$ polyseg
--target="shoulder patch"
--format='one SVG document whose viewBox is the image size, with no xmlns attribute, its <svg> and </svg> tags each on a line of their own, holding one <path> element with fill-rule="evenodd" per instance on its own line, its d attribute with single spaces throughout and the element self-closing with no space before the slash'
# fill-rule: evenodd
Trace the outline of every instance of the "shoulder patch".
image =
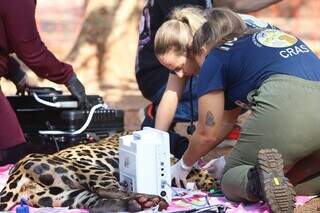
<svg viewBox="0 0 320 213">
<path fill-rule="evenodd" d="M 298 39 L 295 37 L 291 35 L 286 33 L 279 30 L 273 29 L 265 29 L 265 30 L 255 33 L 253 36 L 254 43 L 258 46 L 257 43 L 263 46 L 265 46 L 273 48 L 283 48 L 291 46 L 297 43 Z"/>
</svg>

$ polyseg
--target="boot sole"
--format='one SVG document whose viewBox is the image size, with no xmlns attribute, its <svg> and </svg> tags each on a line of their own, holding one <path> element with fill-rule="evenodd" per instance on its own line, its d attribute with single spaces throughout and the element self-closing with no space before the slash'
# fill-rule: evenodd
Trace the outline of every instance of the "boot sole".
<svg viewBox="0 0 320 213">
<path fill-rule="evenodd" d="M 283 161 L 281 156 L 276 149 L 263 149 L 259 151 L 257 158 L 258 162 L 257 166 L 257 170 L 259 174 L 260 181 L 263 192 L 263 195 L 271 210 L 275 213 L 293 212 L 295 205 L 295 192 L 292 185 L 289 181 L 284 175 L 283 168 Z"/>
</svg>

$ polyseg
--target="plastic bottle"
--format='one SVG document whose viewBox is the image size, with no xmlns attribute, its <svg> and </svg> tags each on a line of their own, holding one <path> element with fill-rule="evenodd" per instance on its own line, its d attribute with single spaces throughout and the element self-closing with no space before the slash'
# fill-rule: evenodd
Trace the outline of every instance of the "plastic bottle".
<svg viewBox="0 0 320 213">
<path fill-rule="evenodd" d="M 20 204 L 21 205 L 16 208 L 16 213 L 29 213 L 29 207 L 26 200 L 25 199 L 21 199 Z"/>
</svg>

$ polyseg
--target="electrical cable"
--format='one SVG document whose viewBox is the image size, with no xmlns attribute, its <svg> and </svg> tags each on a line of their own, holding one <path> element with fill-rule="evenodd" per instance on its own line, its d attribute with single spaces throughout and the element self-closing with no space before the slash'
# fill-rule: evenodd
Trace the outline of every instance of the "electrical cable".
<svg viewBox="0 0 320 213">
<path fill-rule="evenodd" d="M 74 135 L 81 134 L 89 125 L 91 121 L 95 111 L 100 108 L 108 109 L 108 105 L 106 104 L 98 104 L 96 105 L 95 105 L 91 108 L 87 119 L 83 126 L 79 129 L 71 132 L 54 130 L 40 130 L 39 132 L 40 134 L 49 135 Z M 39 98 L 36 94 L 37 93 L 33 93 L 33 95 L 38 102 L 47 106 L 56 107 L 61 108 L 59 107 L 63 106 L 63 103 L 58 103 L 60 102 L 55 103 L 49 102 Z"/>
<path fill-rule="evenodd" d="M 109 107 L 105 104 L 97 104 L 91 108 L 87 119 L 83 126 L 79 129 L 75 131 L 69 132 L 64 131 L 50 130 L 40 130 L 39 132 L 40 134 L 51 135 L 61 135 L 65 134 L 70 135 L 74 135 L 82 133 L 89 125 L 91 121 L 95 111 L 99 108 L 103 108 L 106 109 Z"/>
<path fill-rule="evenodd" d="M 49 137 L 53 140 L 56 147 L 57 152 L 61 151 L 60 150 L 60 148 L 56 138 L 54 136 L 50 135 Z M 47 127 L 51 130 L 53 130 L 53 126 L 51 125 L 49 121 L 46 122 Z"/>
<path fill-rule="evenodd" d="M 56 103 L 52 102 L 51 102 L 41 99 L 36 93 L 32 93 L 34 98 L 35 98 L 36 101 L 44 105 L 56 108 L 77 108 L 78 106 L 78 105 L 77 101 L 71 101 L 55 102 Z"/>
</svg>

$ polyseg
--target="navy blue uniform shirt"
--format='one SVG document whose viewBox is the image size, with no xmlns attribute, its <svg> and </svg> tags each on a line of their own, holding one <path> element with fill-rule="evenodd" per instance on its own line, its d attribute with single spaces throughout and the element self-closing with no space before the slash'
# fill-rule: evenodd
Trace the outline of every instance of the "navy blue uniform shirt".
<svg viewBox="0 0 320 213">
<path fill-rule="evenodd" d="M 258 88 L 262 82 L 272 75 L 277 74 L 283 74 L 293 76 L 312 81 L 320 81 L 320 60 L 305 43 L 293 36 L 276 29 L 267 29 L 258 31 L 253 34 L 245 35 L 228 42 L 214 49 L 210 52 L 201 68 L 199 75 L 198 98 L 212 91 L 223 90 L 225 93 L 225 109 L 227 110 L 236 108 L 235 100 L 247 103 L 247 95 L 250 91 Z"/>
</svg>

